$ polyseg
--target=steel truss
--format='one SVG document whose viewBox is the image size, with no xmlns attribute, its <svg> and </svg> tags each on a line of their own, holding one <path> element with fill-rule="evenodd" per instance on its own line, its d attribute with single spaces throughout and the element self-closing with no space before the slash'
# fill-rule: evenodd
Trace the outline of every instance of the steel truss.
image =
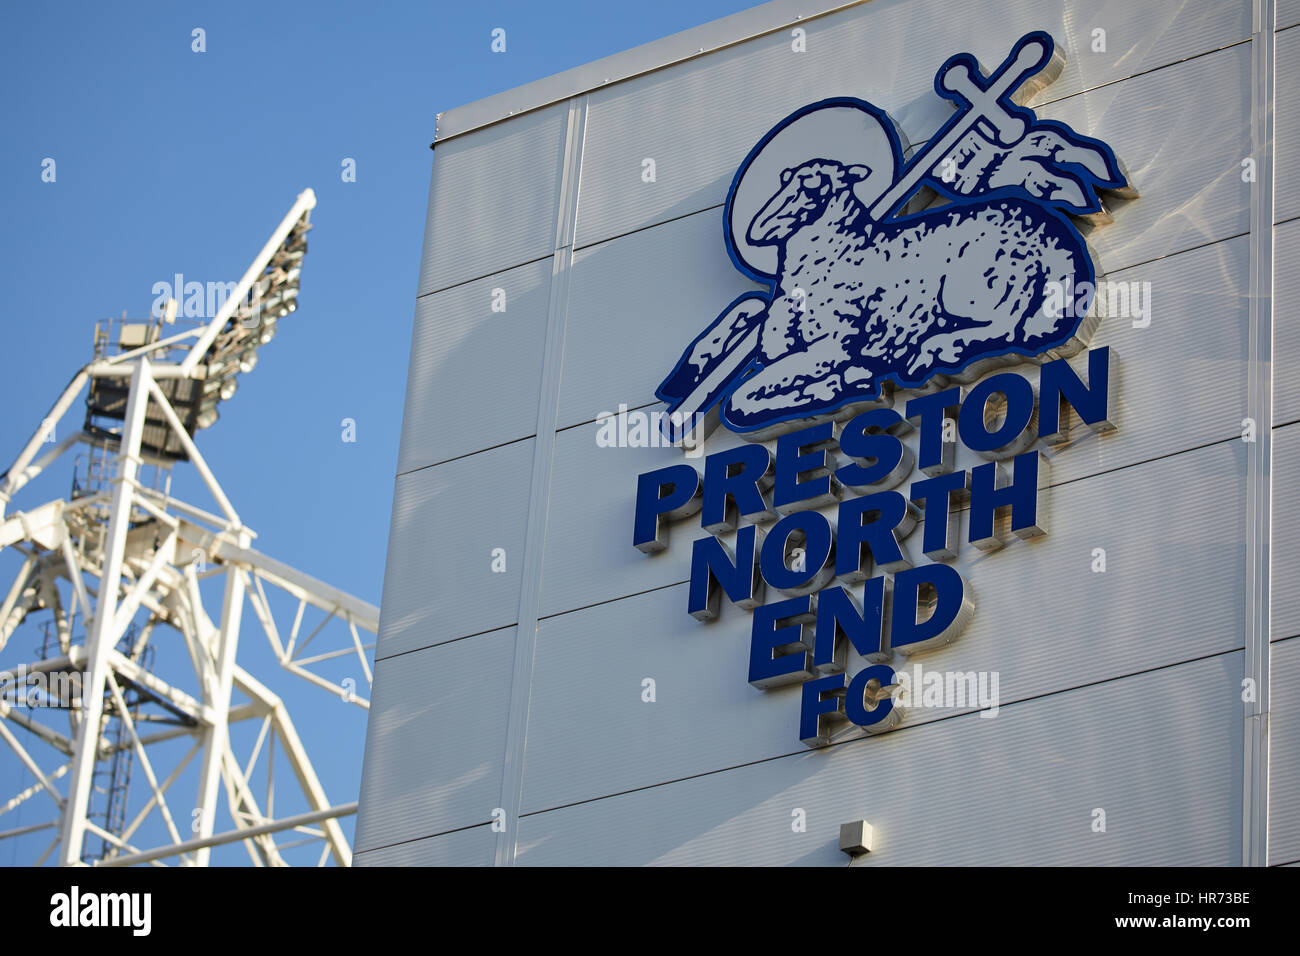
<svg viewBox="0 0 1300 956">
<path fill-rule="evenodd" d="M 24 560 L 11 586 L 0 594 L 0 654 L 24 619 L 40 610 L 52 613 L 58 651 L 20 666 L 27 675 L 80 675 L 80 698 L 37 709 L 0 694 L 0 737 L 37 781 L 0 804 L 0 817 L 29 801 L 46 801 L 56 811 L 51 821 L 0 831 L 0 840 L 43 830 L 54 832 L 37 865 L 52 859 L 63 865 L 207 865 L 213 846 L 240 842 L 254 865 L 284 865 L 288 848 L 319 841 L 319 864 L 350 865 L 351 852 L 339 819 L 355 812 L 356 803 L 331 806 L 283 700 L 236 660 L 247 605 L 282 668 L 364 711 L 369 700 L 312 670 L 313 666 L 354 654 L 368 685 L 372 674 L 361 632 L 376 634 L 379 609 L 252 549 L 253 537 L 193 440 L 192 428 L 169 399 L 171 379 L 189 379 L 200 384 L 212 373 L 219 337 L 238 337 L 258 287 L 284 259 L 285 241 L 301 234 L 315 199 L 308 189 L 297 202 L 214 319 L 201 327 L 91 362 L 75 376 L 0 483 L 0 549 L 13 548 Z M 8 505 L 25 485 L 70 450 L 85 447 L 104 456 L 104 487 L 7 514 Z M 112 380 L 129 384 L 117 434 L 79 430 L 37 456 L 84 388 Z M 118 825 L 96 823 L 91 812 L 96 776 L 105 764 L 126 756 L 149 799 Z M 172 463 L 150 453 L 161 446 L 192 462 L 216 505 L 216 513 L 172 497 L 169 484 L 150 488 L 141 471 L 151 466 L 168 474 Z M 276 816 L 274 755 L 278 744 L 308 811 Z M 177 673 L 154 673 L 147 665 L 149 647 L 168 640 L 182 645 L 190 666 Z M 197 759 L 198 794 L 177 813 L 168 799 L 172 786 Z M 229 734 L 232 724 L 260 722 L 255 744 L 240 760 Z M 280 629 L 268 598 L 278 590 L 298 603 L 287 633 Z M 143 848 L 135 844 L 147 821 L 156 829 L 160 820 L 170 842 Z M 205 601 L 199 582 L 218 576 L 224 585 L 219 609 Z M 177 738 L 189 738 L 189 750 L 168 770 Z M 235 825 L 216 833 L 218 807 L 223 803 Z M 312 644 L 328 624 L 339 649 Z M 265 794 L 254 795 L 254 777 L 266 774 Z M 93 835 L 106 847 L 97 858 L 87 840 Z M 37 717 L 66 717 L 67 729 Z M 324 618 L 306 634 L 307 614 Z M 166 440 L 158 441 L 159 424 L 165 422 Z"/>
</svg>

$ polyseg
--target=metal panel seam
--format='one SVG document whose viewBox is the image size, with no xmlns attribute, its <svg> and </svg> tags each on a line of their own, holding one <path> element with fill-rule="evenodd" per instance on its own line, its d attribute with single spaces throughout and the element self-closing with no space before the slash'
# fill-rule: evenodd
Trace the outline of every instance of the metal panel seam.
<svg viewBox="0 0 1300 956">
<path fill-rule="evenodd" d="M 1254 683 L 1254 699 L 1245 701 L 1243 762 L 1242 839 L 1243 865 L 1263 866 L 1267 864 L 1268 810 L 1268 749 L 1270 610 L 1272 383 L 1273 182 L 1274 0 L 1255 0 L 1252 45 L 1251 125 L 1251 154 L 1256 160 L 1256 178 L 1251 193 L 1251 233 L 1248 348 L 1248 416 L 1254 419 L 1255 442 L 1247 447 L 1245 582 L 1245 647 L 1244 678 Z"/>
<path fill-rule="evenodd" d="M 717 767 L 623 790 L 579 799 L 571 802 L 529 811 L 520 816 L 532 818 L 668 787 L 791 759 L 807 758 L 810 752 L 806 747 L 739 763 Z M 1148 675 L 1166 673 L 1200 663 L 1223 659 L 1242 652 L 1235 647 L 1182 660 L 1164 663 L 1026 697 L 1000 706 L 1020 706 L 1040 703 L 1083 691 L 1092 691 Z M 916 724 L 906 724 L 892 733 L 902 733 L 941 730 L 957 721 L 978 718 L 978 711 L 971 710 Z M 817 753 L 825 755 L 858 745 L 869 746 L 874 737 L 865 734 L 836 741 Z"/>
<path fill-rule="evenodd" d="M 802 1 L 773 0 L 767 3 L 666 36 L 635 47 L 461 106 L 437 113 L 435 117 L 435 140 L 430 149 L 450 140 L 553 105 L 566 99 L 578 99 L 617 84 L 666 69 L 863 4 L 872 0 L 845 0 L 821 9 L 798 12 Z M 615 64 L 679 47 L 689 51 L 669 54 L 667 59 L 655 59 L 652 65 L 636 65 L 622 73 Z M 525 95 L 531 91 L 540 95 L 539 101 L 505 109 L 504 97 Z M 758 21 L 752 25 L 743 26 L 738 34 L 718 35 L 719 31 L 742 21 Z M 471 115 L 486 114 L 468 119 L 463 126 L 441 136 L 444 126 L 456 124 L 463 114 Z M 576 84 L 565 93 L 555 94 L 541 92 L 546 86 Z M 769 13 L 775 13 L 775 20 L 767 20 Z M 602 82 L 594 79 L 603 74 Z"/>
<path fill-rule="evenodd" d="M 568 281 L 572 260 L 587 99 L 585 95 L 570 100 L 556 217 L 555 245 L 534 452 L 513 670 L 500 803 L 504 827 L 498 833 L 495 862 L 497 866 L 513 866 L 515 861 L 526 736 L 540 601 L 540 587 L 554 455 L 568 303 Z"/>
</svg>

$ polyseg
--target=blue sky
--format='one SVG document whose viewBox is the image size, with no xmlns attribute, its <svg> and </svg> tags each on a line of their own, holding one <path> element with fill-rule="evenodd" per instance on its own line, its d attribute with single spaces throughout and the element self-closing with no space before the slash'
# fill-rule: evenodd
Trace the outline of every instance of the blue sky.
<svg viewBox="0 0 1300 956">
<path fill-rule="evenodd" d="M 237 280 L 303 187 L 318 194 L 298 311 L 290 316 L 199 445 L 264 552 L 374 603 L 379 604 L 428 186 L 435 113 L 747 8 L 746 0 L 659 0 L 652 4 L 530 0 L 507 3 L 48 3 L 8 8 L 0 35 L 0 216 L 0 278 L 7 293 L 1 352 L 0 471 L 8 466 L 71 376 L 89 360 L 94 322 L 110 316 L 145 317 L 155 297 L 153 285 L 179 274 L 200 282 Z M 365 716 L 278 670 L 247 610 L 240 661 L 286 697 L 333 803 L 356 799 Z M 72 461 L 65 458 L 19 496 L 10 510 L 22 510 L 68 493 Z M 0 748 L 0 804 L 32 780 L 6 748 Z M 0 842 L 0 864 L 31 862 L 49 840 L 37 837 Z M 0 818 L 0 831 L 51 816 L 49 801 L 41 797 Z M 0 662 L 9 667 L 40 641 L 33 628 L 20 628 Z M 191 501 L 206 503 L 190 465 L 175 468 L 173 487 Z M 7 588 L 16 567 L 13 551 L 0 555 L 0 587 Z M 491 53 L 491 30 L 507 30 L 507 53 Z M 341 181 L 343 159 L 356 160 L 356 182 Z M 356 442 L 342 442 L 342 419 L 355 420 Z M 192 51 L 193 29 L 205 30 L 206 51 Z M 54 159 L 55 182 L 42 182 L 42 163 Z M 55 765 L 53 753 L 36 749 L 47 769 Z M 213 858 L 240 863 L 242 850 Z M 79 404 L 65 422 L 79 427 Z"/>
</svg>

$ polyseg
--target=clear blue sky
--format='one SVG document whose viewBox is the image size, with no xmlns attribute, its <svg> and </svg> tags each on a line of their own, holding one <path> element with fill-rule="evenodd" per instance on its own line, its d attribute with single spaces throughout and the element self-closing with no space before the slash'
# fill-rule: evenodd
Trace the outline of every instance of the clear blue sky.
<svg viewBox="0 0 1300 956">
<path fill-rule="evenodd" d="M 148 314 L 155 284 L 182 272 L 188 281 L 237 279 L 303 187 L 318 194 L 298 311 L 291 315 L 199 444 L 247 524 L 260 534 L 255 547 L 378 605 L 380 598 L 436 113 L 755 5 L 747 0 L 665 0 L 625 3 L 525 0 L 510 3 L 132 2 L 30 3 L 8 7 L 0 31 L 0 278 L 7 293 L 0 342 L 0 458 L 7 467 L 74 372 L 89 360 L 93 325 L 100 317 Z M 354 800 L 358 790 L 365 717 L 279 671 L 247 610 L 240 661 L 286 696 L 333 803 Z M 72 462 L 66 459 L 13 503 L 21 509 L 67 494 Z M 7 750 L 0 746 L 0 804 L 33 780 Z M 37 838 L 0 842 L 0 864 L 30 862 L 49 839 Z M 51 816 L 49 800 L 0 816 L 0 831 Z M 39 639 L 24 627 L 0 662 L 9 667 Z M 175 469 L 175 487 L 200 503 L 191 465 Z M 0 556 L 0 587 L 7 588 L 16 567 L 12 551 Z M 490 32 L 507 29 L 507 53 L 492 54 Z M 342 442 L 340 420 L 355 419 L 357 442 Z M 341 181 L 340 162 L 356 159 L 357 182 Z M 206 30 L 206 53 L 193 53 L 191 30 Z M 42 182 L 42 160 L 55 159 L 56 182 Z M 49 749 L 34 748 L 48 770 L 56 764 Z M 245 861 L 242 851 L 213 859 Z M 79 405 L 66 423 L 80 425 Z"/>
</svg>

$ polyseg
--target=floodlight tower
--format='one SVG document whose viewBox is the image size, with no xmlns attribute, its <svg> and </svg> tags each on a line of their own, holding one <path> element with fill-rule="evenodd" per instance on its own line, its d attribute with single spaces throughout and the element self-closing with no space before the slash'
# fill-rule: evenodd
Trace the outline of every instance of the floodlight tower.
<svg viewBox="0 0 1300 956">
<path fill-rule="evenodd" d="M 243 842 L 254 865 L 283 865 L 288 848 L 320 841 L 319 863 L 350 864 L 350 849 L 338 819 L 354 812 L 356 804 L 330 805 L 283 700 L 239 663 L 239 640 L 247 603 L 282 668 L 365 710 L 369 706 L 350 680 L 331 681 L 309 667 L 355 654 L 367 683 L 372 670 L 360 632 L 376 633 L 379 609 L 252 549 L 253 531 L 245 525 L 195 443 L 196 432 L 211 426 L 283 319 L 295 310 L 315 194 L 305 190 L 213 316 L 176 333 L 176 300 L 145 322 L 100 323 L 92 361 L 78 371 L 0 482 L 0 549 L 13 548 L 23 559 L 12 586 L 0 592 L 0 735 L 37 782 L 0 804 L 0 816 L 34 798 L 48 798 L 56 810 L 51 821 L 0 831 L 0 840 L 49 829 L 53 836 L 37 865 L 53 857 L 63 865 L 207 864 L 212 846 Z M 74 446 L 83 456 L 69 496 L 5 514 L 16 493 Z M 19 624 L 45 610 L 52 616 L 37 660 L 4 663 L 6 647 Z M 215 512 L 177 499 L 171 493 L 171 467 L 189 461 L 215 501 Z M 273 758 L 278 743 L 298 786 L 298 812 L 276 816 Z M 251 755 L 237 759 L 229 728 L 241 721 L 262 721 Z M 85 425 L 59 442 L 52 441 L 58 425 L 87 386 Z M 173 813 L 167 794 L 196 756 L 194 797 Z M 277 589 L 298 605 L 285 638 L 268 595 Z M 330 624 L 342 647 L 302 656 L 308 645 Z M 221 604 L 204 595 L 200 583 L 213 576 L 224 579 Z M 151 666 L 167 641 L 176 673 Z M 253 794 L 260 758 L 266 777 L 265 801 Z M 148 821 L 163 842 L 138 846 Z M 216 832 L 221 796 L 233 825 Z M 166 764 L 188 737 L 189 751 L 166 773 Z M 324 619 L 301 641 L 305 615 Z M 276 837 L 289 831 L 304 839 L 281 845 Z"/>
</svg>

